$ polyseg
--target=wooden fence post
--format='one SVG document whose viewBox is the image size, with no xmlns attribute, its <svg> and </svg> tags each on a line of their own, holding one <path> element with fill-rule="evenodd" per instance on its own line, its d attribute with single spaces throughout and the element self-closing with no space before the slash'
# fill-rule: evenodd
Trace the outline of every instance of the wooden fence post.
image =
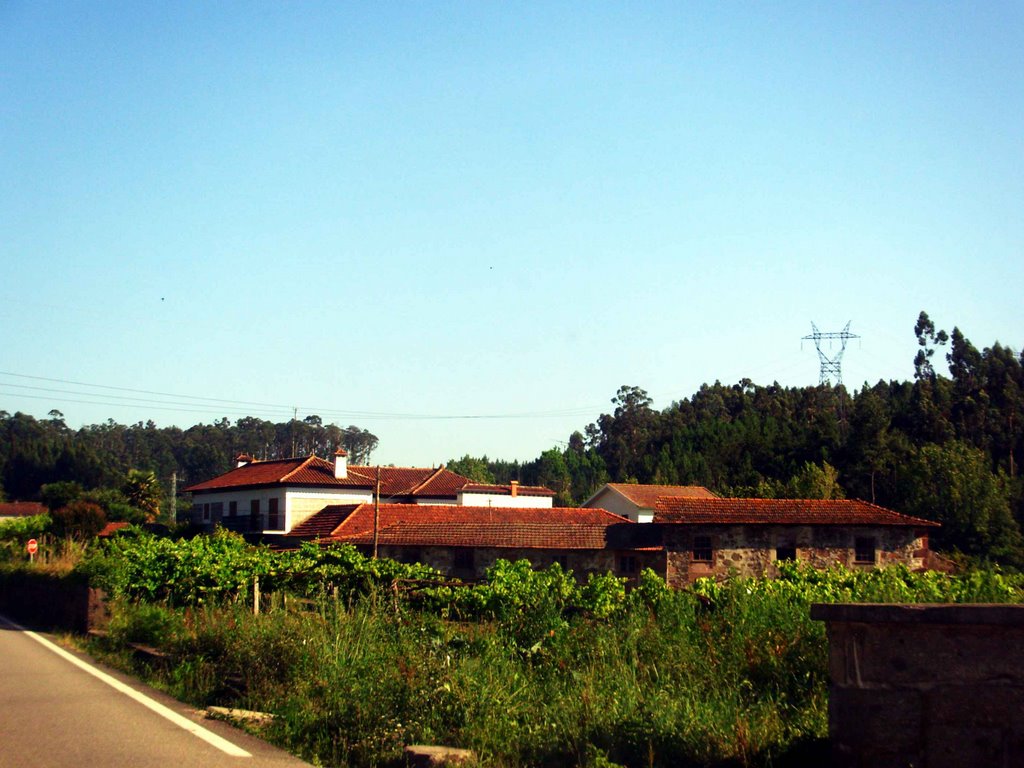
<svg viewBox="0 0 1024 768">
<path fill-rule="evenodd" d="M 260 594 L 259 579 L 258 575 L 255 575 L 253 581 L 253 615 L 259 615 L 260 611 Z"/>
</svg>

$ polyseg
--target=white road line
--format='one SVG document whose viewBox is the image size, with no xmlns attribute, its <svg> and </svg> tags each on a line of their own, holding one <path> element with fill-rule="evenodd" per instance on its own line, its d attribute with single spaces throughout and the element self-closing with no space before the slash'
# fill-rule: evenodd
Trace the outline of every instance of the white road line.
<svg viewBox="0 0 1024 768">
<path fill-rule="evenodd" d="M 5 618 L 5 621 L 56 654 L 137 702 L 227 754 L 236 757 L 251 757 L 250 753 L 165 706 L 85 662 L 41 636 Z"/>
</svg>

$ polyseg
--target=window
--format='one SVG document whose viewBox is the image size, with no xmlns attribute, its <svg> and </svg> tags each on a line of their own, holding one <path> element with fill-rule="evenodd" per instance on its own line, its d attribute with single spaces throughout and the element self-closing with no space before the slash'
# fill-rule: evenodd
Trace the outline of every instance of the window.
<svg viewBox="0 0 1024 768">
<path fill-rule="evenodd" d="M 274 498 L 268 499 L 268 521 L 267 526 L 268 530 L 278 530 L 282 528 L 282 522 L 280 518 L 278 504 L 280 499 Z"/>
<path fill-rule="evenodd" d="M 237 505 L 238 507 L 237 501 L 230 501 L 228 508 L 228 517 L 235 517 L 237 514 Z"/>
<path fill-rule="evenodd" d="M 203 503 L 203 521 L 205 522 L 210 520 L 210 507 L 211 507 L 210 503 Z"/>
<path fill-rule="evenodd" d="M 202 504 L 197 503 L 192 505 L 192 521 L 197 522 L 202 518 Z"/>
<path fill-rule="evenodd" d="M 211 504 L 211 515 L 214 522 L 218 522 L 222 519 L 223 515 L 223 502 L 217 502 Z"/>
<path fill-rule="evenodd" d="M 876 560 L 876 540 L 872 537 L 857 537 L 855 540 L 855 563 L 868 564 L 874 564 Z"/>
<path fill-rule="evenodd" d="M 563 570 L 568 570 L 568 556 L 565 554 L 561 554 L 553 556 L 553 563 L 557 563 Z"/>
<path fill-rule="evenodd" d="M 797 555 L 796 546 L 791 544 L 785 544 L 776 546 L 776 561 L 780 562 L 797 560 Z"/>
<path fill-rule="evenodd" d="M 624 555 L 620 557 L 619 567 L 620 573 L 627 574 L 635 574 L 637 571 L 637 564 L 636 557 L 631 555 Z"/>
<path fill-rule="evenodd" d="M 456 570 L 469 571 L 474 570 L 474 553 L 473 549 L 464 548 L 454 550 L 453 565 Z"/>
<path fill-rule="evenodd" d="M 256 531 L 261 529 L 262 523 L 260 505 L 260 499 L 253 499 L 250 503 L 250 530 Z"/>
<path fill-rule="evenodd" d="M 692 561 L 696 562 L 709 563 L 713 562 L 713 550 L 711 537 L 707 536 L 694 536 L 692 550 Z"/>
</svg>

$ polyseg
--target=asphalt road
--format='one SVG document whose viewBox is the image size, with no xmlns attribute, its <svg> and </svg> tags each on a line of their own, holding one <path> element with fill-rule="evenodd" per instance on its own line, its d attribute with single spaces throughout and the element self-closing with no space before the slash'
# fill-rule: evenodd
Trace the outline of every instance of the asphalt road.
<svg viewBox="0 0 1024 768">
<path fill-rule="evenodd" d="M 57 647 L 47 635 L 25 631 L 0 616 L 0 766 L 81 768 L 124 766 L 147 768 L 231 767 L 236 768 L 292 767 L 308 765 L 296 758 L 222 722 L 205 719 L 201 714 L 121 673 L 99 666 L 83 655 Z"/>
</svg>

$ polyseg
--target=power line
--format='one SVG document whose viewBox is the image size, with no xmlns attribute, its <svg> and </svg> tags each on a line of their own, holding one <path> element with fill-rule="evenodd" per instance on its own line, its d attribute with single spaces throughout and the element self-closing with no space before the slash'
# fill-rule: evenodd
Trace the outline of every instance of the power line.
<svg viewBox="0 0 1024 768">
<path fill-rule="evenodd" d="M 171 399 L 165 400 L 73 390 L 0 382 L 0 386 L 39 392 L 47 392 L 63 396 L 103 398 L 112 402 L 73 399 L 68 397 L 49 398 L 61 402 L 118 407 L 146 407 L 187 412 L 202 413 L 215 409 L 229 412 L 286 414 L 291 411 L 294 416 L 299 412 L 340 419 L 391 420 L 504 420 L 579 416 L 591 414 L 603 406 L 581 406 L 569 408 L 510 413 L 454 414 L 431 414 L 400 412 L 383 412 L 333 409 L 206 397 L 100 384 L 50 377 L 38 376 L 0 371 L 0 375 L 38 381 L 124 393 L 142 394 Z M 36 399 L 48 399 L 41 396 L 10 392 L 4 394 Z"/>
</svg>

